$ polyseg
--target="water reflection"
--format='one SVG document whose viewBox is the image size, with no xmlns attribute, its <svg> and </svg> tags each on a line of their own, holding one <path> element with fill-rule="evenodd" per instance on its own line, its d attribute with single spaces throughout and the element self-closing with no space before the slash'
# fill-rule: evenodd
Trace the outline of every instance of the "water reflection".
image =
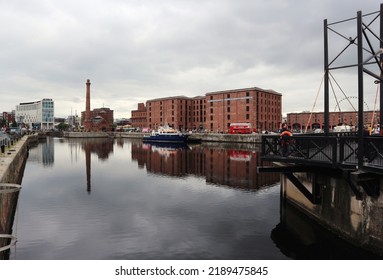
<svg viewBox="0 0 383 280">
<path fill-rule="evenodd" d="M 256 170 L 260 163 L 259 147 L 253 145 L 205 144 L 176 146 L 145 144 L 140 141 L 121 139 L 51 139 L 29 152 L 33 160 L 28 163 L 25 176 L 18 233 L 18 255 L 12 258 L 25 259 L 281 259 L 335 258 L 324 244 L 338 244 L 327 238 L 321 242 L 316 228 L 280 205 L 279 174 L 265 173 L 257 174 Z M 49 154 L 50 164 L 43 160 L 43 154 Z M 341 248 L 339 252 L 348 252 Z"/>
<path fill-rule="evenodd" d="M 73 149 L 73 144 L 81 146 L 85 153 L 86 165 L 87 190 L 89 194 L 91 191 L 91 154 L 93 153 L 97 155 L 100 160 L 108 160 L 109 155 L 113 153 L 113 148 L 114 144 L 113 140 L 109 139 L 106 140 L 102 139 L 81 139 L 81 141 L 75 141 L 77 142 L 72 141 L 72 147 Z"/>
<path fill-rule="evenodd" d="M 18 242 L 11 259 L 196 259 L 284 259 L 270 238 L 270 232 L 278 220 L 279 186 L 259 188 L 256 183 L 278 183 L 279 177 L 268 174 L 260 175 L 270 178 L 259 178 L 255 168 L 260 159 L 251 147 L 231 147 L 227 151 L 219 145 L 165 146 L 144 144 L 140 141 L 109 139 L 84 140 L 78 139 L 53 139 L 49 144 L 30 151 L 34 158 L 39 158 L 44 149 L 54 149 L 51 165 L 47 166 L 38 161 L 28 161 L 23 180 L 23 193 L 18 222 Z M 243 184 L 241 176 L 252 179 L 250 184 Z M 237 169 L 234 164 L 241 164 Z"/>
<path fill-rule="evenodd" d="M 214 184 L 247 189 L 256 189 L 259 187 L 271 185 L 279 182 L 279 174 L 257 174 L 256 170 L 258 165 L 260 165 L 260 158 L 258 154 L 259 147 L 254 145 L 232 144 L 228 146 L 220 144 L 193 145 L 179 144 L 150 144 L 139 141 L 133 141 L 131 147 L 132 160 L 136 162 L 139 168 L 145 168 L 150 173 L 165 176 L 169 176 L 180 177 L 192 175 L 206 177 L 206 182 Z M 78 157 L 82 154 L 79 150 L 83 151 L 85 155 L 87 186 L 87 191 L 91 192 L 91 154 L 95 155 L 102 161 L 106 161 L 113 152 L 115 141 L 118 147 L 124 147 L 125 139 L 99 138 L 101 139 L 59 139 L 59 143 L 68 142 L 72 161 L 79 161 Z M 40 163 L 46 167 L 53 166 L 54 162 L 54 146 L 55 142 L 53 138 L 47 138 L 47 140 L 31 150 L 29 160 Z"/>
<path fill-rule="evenodd" d="M 54 163 L 54 144 L 55 142 L 53 138 L 47 138 L 46 140 L 42 141 L 40 141 L 39 145 L 31 146 L 31 151 L 28 156 L 28 160 L 32 162 L 34 162 L 41 163 L 43 166 L 48 167 L 52 166 Z"/>
<path fill-rule="evenodd" d="M 230 148 L 226 148 L 222 145 L 177 145 L 177 146 L 153 144 L 145 144 L 138 142 L 132 144 L 132 159 L 136 161 L 141 168 L 146 168 L 148 172 L 165 176 L 173 176 L 180 177 L 192 175 L 205 177 L 208 183 L 216 185 L 223 185 L 238 188 L 253 190 L 263 186 L 269 186 L 279 182 L 279 175 L 275 173 L 273 174 L 258 174 L 256 171 L 261 159 L 258 155 L 258 147 L 250 145 L 235 145 L 231 144 Z"/>
</svg>

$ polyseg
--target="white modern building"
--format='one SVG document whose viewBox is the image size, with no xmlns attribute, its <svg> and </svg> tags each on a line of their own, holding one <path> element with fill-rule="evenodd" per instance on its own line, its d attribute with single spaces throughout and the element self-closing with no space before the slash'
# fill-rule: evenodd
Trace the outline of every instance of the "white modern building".
<svg viewBox="0 0 383 280">
<path fill-rule="evenodd" d="M 23 124 L 27 125 L 30 129 L 45 130 L 54 129 L 54 100 L 45 98 L 41 100 L 33 102 L 21 103 L 16 106 L 16 110 L 15 119 L 18 124 Z"/>
</svg>

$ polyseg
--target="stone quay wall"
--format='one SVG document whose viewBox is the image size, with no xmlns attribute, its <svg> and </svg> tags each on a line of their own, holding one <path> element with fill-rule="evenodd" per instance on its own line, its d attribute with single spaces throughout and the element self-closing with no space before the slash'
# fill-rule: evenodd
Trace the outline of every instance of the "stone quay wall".
<svg viewBox="0 0 383 280">
<path fill-rule="evenodd" d="M 283 201 L 292 205 L 311 218 L 315 220 L 325 228 L 329 230 L 349 243 L 360 248 L 378 255 L 383 255 L 383 225 L 382 221 L 383 205 L 383 175 L 379 179 L 380 193 L 379 197 L 371 197 L 364 193 L 361 199 L 357 199 L 348 182 L 343 177 L 335 178 L 326 174 L 315 174 L 315 176 L 311 173 L 294 173 L 300 182 L 311 192 L 313 183 L 320 184 L 321 202 L 318 204 L 313 204 L 289 181 L 285 175 L 281 174 L 281 193 Z"/>
</svg>

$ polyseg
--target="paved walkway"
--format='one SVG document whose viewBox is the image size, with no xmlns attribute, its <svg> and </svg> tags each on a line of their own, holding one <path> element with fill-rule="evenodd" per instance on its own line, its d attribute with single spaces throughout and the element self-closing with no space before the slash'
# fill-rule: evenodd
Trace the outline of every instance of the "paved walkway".
<svg viewBox="0 0 383 280">
<path fill-rule="evenodd" d="M 23 136 L 23 137 L 8 148 L 8 146 L 5 147 L 5 153 L 1 153 L 1 149 L 0 152 L 0 182 L 4 182 L 5 181 L 11 165 L 18 154 L 22 149 L 26 143 L 28 139 L 28 136 Z"/>
</svg>

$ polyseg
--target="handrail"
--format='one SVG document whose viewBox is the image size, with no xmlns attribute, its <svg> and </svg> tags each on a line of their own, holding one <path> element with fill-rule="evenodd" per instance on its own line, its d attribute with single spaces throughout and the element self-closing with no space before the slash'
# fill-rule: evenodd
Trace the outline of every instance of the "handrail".
<svg viewBox="0 0 383 280">
<path fill-rule="evenodd" d="M 367 170 L 370 172 L 383 173 L 383 137 L 377 136 L 364 137 L 364 159 L 363 166 L 358 166 L 358 139 L 356 135 L 351 133 L 337 133 L 328 135 L 303 134 L 282 138 L 278 135 L 262 135 L 262 155 L 261 157 L 263 161 L 282 162 L 301 164 L 305 164 L 313 166 L 323 166 L 331 168 L 341 168 Z"/>
</svg>

